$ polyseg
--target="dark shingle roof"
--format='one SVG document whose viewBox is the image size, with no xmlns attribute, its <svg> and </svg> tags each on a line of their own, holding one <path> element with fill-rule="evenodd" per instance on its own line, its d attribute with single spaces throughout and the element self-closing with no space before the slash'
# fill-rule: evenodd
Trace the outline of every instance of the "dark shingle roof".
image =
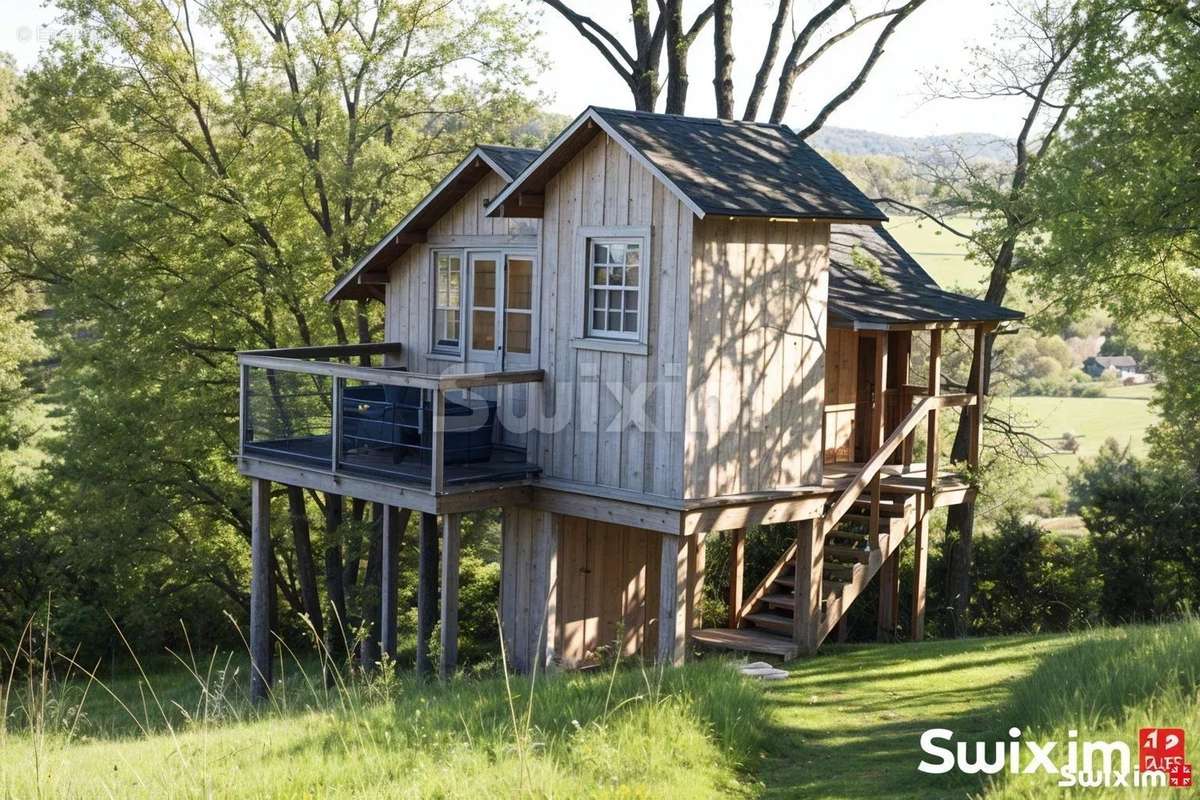
<svg viewBox="0 0 1200 800">
<path fill-rule="evenodd" d="M 1137 367 L 1137 360 L 1132 356 L 1124 355 L 1118 356 L 1095 356 L 1086 360 L 1095 363 L 1105 368 L 1124 368 L 1128 369 Z"/>
<path fill-rule="evenodd" d="M 520 173 L 540 154 L 542 150 L 489 144 L 482 144 L 477 147 L 481 151 L 507 173 L 506 180 L 510 180 Z"/>
<path fill-rule="evenodd" d="M 967 321 L 1000 321 L 1020 319 L 1023 313 L 981 300 L 943 290 L 886 230 L 868 225 L 835 225 L 831 227 L 829 297 L 830 319 L 867 327 L 910 324 Z"/>
<path fill-rule="evenodd" d="M 838 170 L 786 126 L 611 109 L 593 107 L 595 112 L 707 214 L 876 221 L 886 220 L 887 216 Z"/>
</svg>

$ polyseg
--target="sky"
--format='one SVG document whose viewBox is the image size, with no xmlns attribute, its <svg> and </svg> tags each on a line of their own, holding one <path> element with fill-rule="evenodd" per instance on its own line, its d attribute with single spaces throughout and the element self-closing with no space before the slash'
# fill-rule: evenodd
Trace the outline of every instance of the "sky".
<svg viewBox="0 0 1200 800">
<path fill-rule="evenodd" d="M 928 100 L 924 79 L 930 75 L 955 76 L 970 69 L 970 48 L 988 43 L 1003 5 L 993 0 L 929 0 L 899 27 L 863 88 L 831 117 L 827 124 L 905 136 L 981 132 L 1012 139 L 1020 124 L 1021 105 L 1007 100 L 970 101 Z M 540 74 L 537 86 L 551 110 L 574 117 L 587 104 L 633 107 L 629 90 L 602 57 L 559 15 L 536 0 L 509 0 L 523 5 L 538 15 L 539 46 L 547 55 L 552 67 Z M 855 74 L 883 21 L 832 48 L 796 87 L 792 107 L 784 122 L 800 127 Z M 0 0 L 0 50 L 11 53 L 21 68 L 35 63 L 40 46 L 53 34 L 55 11 L 36 0 Z M 776 0 L 734 0 L 735 93 L 739 112 L 759 63 Z M 711 81 L 713 52 L 710 24 L 689 53 L 690 88 L 686 113 L 703 116 L 716 113 Z M 571 6 L 615 31 L 632 51 L 628 4 L 623 0 L 567 0 Z M 795 0 L 796 15 L 803 21 L 819 4 L 813 0 Z M 685 18 L 689 24 L 703 4 L 703 0 L 685 0 Z M 866 12 L 879 8 L 881 0 L 860 0 L 855 5 Z M 772 94 L 769 90 L 763 105 L 769 110 Z"/>
</svg>

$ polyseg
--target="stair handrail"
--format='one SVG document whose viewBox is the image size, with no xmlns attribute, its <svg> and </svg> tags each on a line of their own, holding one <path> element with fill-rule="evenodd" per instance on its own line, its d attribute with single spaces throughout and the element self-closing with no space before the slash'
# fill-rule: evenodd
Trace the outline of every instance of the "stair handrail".
<svg viewBox="0 0 1200 800">
<path fill-rule="evenodd" d="M 971 405 L 975 402 L 975 396 L 968 394 L 947 394 L 926 397 L 916 404 L 889 435 L 877 451 L 863 465 L 824 516 L 823 528 L 828 534 L 849 510 L 877 475 L 890 457 L 903 441 L 930 412 L 936 408 Z M 736 621 L 739 626 L 746 613 L 760 601 L 785 568 L 795 560 L 796 545 L 793 541 L 783 555 L 742 603 L 736 614 Z"/>
</svg>

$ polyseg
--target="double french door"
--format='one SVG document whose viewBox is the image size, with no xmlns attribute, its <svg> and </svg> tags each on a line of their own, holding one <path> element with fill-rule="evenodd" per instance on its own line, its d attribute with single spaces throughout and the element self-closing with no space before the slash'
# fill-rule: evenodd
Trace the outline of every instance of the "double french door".
<svg viewBox="0 0 1200 800">
<path fill-rule="evenodd" d="M 468 276 L 466 360 L 472 370 L 491 371 L 532 367 L 534 279 L 534 257 L 532 253 L 510 253 L 498 251 L 480 251 L 468 253 Z"/>
</svg>

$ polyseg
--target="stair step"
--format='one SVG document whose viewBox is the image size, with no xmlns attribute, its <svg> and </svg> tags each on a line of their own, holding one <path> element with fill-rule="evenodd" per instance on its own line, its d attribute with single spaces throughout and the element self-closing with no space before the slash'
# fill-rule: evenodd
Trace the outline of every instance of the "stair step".
<svg viewBox="0 0 1200 800">
<path fill-rule="evenodd" d="M 769 606 L 775 608 L 793 609 L 795 604 L 794 593 L 774 593 L 763 596 L 763 602 Z"/>
<path fill-rule="evenodd" d="M 793 628 L 793 622 L 792 617 L 770 612 L 755 612 L 744 616 L 743 620 L 749 622 L 762 629 L 790 636 Z"/>
<path fill-rule="evenodd" d="M 823 573 L 825 580 L 830 580 L 847 583 L 853 581 L 863 568 L 861 564 L 857 563 L 849 564 L 837 564 L 825 563 Z"/>
<path fill-rule="evenodd" d="M 701 645 L 739 651 L 774 655 L 787 659 L 795 658 L 798 650 L 791 638 L 775 635 L 759 629 L 708 628 L 693 631 L 691 637 L 694 642 Z"/>
<path fill-rule="evenodd" d="M 861 515 L 849 513 L 842 517 L 840 522 L 847 522 L 859 524 L 866 526 L 870 524 L 870 519 L 869 515 Z M 902 520 L 902 516 L 881 514 L 880 519 L 880 526 L 881 530 L 887 530 L 893 522 Z"/>
<path fill-rule="evenodd" d="M 827 562 L 831 559 L 845 561 L 852 561 L 861 563 L 865 563 L 869 560 L 870 550 L 860 547 L 826 544 L 825 549 L 825 555 Z"/>
<path fill-rule="evenodd" d="M 906 510 L 903 505 L 895 505 L 880 503 L 880 513 L 881 517 L 903 517 Z M 854 503 L 846 516 L 865 516 L 869 515 L 871 505 L 869 501 L 866 502 L 858 502 Z"/>
<path fill-rule="evenodd" d="M 835 546 L 842 546 L 859 549 L 868 552 L 875 549 L 870 533 L 837 530 L 827 535 L 826 542 L 826 547 Z M 879 538 L 879 544 L 881 548 L 887 546 L 889 534 L 885 531 L 881 531 Z"/>
</svg>

